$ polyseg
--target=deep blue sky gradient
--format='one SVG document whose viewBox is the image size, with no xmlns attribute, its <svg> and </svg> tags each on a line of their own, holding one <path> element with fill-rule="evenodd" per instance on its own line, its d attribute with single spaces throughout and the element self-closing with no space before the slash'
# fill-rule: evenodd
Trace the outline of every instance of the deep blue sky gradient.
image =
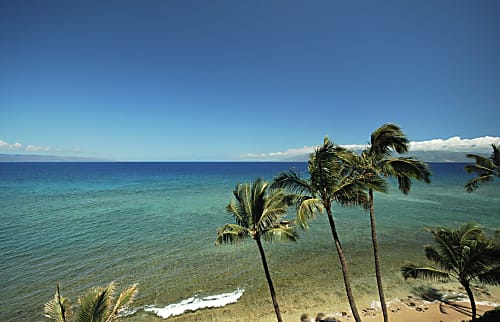
<svg viewBox="0 0 500 322">
<path fill-rule="evenodd" d="M 446 1 L 171 1 L 1 1 L 0 7 L 0 140 L 50 147 L 62 153 L 90 156 L 124 160 L 231 160 L 247 153 L 265 153 L 320 144 L 325 134 L 341 144 L 363 144 L 368 142 L 370 133 L 384 122 L 398 123 L 412 140 L 429 140 L 434 138 L 500 136 L 500 1 Z"/>
</svg>

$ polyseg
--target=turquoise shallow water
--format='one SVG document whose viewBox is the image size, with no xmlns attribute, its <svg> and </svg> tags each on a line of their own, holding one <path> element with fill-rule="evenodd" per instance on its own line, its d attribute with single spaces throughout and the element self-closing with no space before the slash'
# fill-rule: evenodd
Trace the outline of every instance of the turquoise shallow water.
<svg viewBox="0 0 500 322">
<path fill-rule="evenodd" d="M 293 167 L 300 171 L 306 171 L 306 163 L 0 163 L 0 285 L 4 295 L 0 299 L 0 321 L 42 321 L 43 304 L 52 297 L 56 282 L 62 283 L 63 293 L 72 298 L 92 286 L 104 285 L 114 279 L 122 285 L 139 283 L 139 295 L 134 307 L 139 308 L 145 305 L 165 306 L 195 296 L 201 297 L 245 290 L 238 302 L 221 309 L 229 316 L 235 312 L 245 320 L 257 319 L 273 312 L 256 246 L 251 242 L 240 245 L 214 247 L 216 227 L 230 221 L 224 210 L 235 184 L 253 180 L 259 176 L 270 179 L 279 172 Z M 500 227 L 500 186 L 498 181 L 481 187 L 477 192 L 469 194 L 462 188 L 468 176 L 463 170 L 463 164 L 432 164 L 432 185 L 416 183 L 408 196 L 402 196 L 394 186 L 386 195 L 377 194 L 375 206 L 388 298 L 395 298 L 407 290 L 400 286 L 399 265 L 406 259 L 423 259 L 422 245 L 430 240 L 422 226 L 451 225 L 474 221 L 490 229 Z M 346 303 L 338 263 L 325 217 L 319 217 L 296 244 L 265 244 L 270 267 L 281 304 L 291 310 L 306 310 L 311 303 L 331 307 L 346 308 Z M 335 208 L 334 212 L 342 241 L 348 257 L 355 291 L 362 303 L 377 298 L 372 270 L 368 215 L 359 209 Z M 141 311 L 132 318 L 138 320 L 153 320 L 152 314 Z M 217 310 L 205 310 L 197 313 L 217 320 Z"/>
</svg>

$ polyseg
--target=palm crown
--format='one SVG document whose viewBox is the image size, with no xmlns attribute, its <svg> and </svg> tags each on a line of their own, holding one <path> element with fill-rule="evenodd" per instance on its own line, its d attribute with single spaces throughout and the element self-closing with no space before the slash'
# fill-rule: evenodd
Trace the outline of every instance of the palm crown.
<svg viewBox="0 0 500 322">
<path fill-rule="evenodd" d="M 297 220 L 303 228 L 308 228 L 308 220 L 326 211 L 335 245 L 342 268 L 345 288 L 353 316 L 356 321 L 361 321 L 356 306 L 350 283 L 347 263 L 337 231 L 335 220 L 332 213 L 332 205 L 335 203 L 342 206 L 349 206 L 360 205 L 366 208 L 368 204 L 365 190 L 367 186 L 374 187 L 381 183 L 379 177 L 368 173 L 363 173 L 358 166 L 357 162 L 358 158 L 353 152 L 339 146 L 334 145 L 329 139 L 325 138 L 323 144 L 317 148 L 310 156 L 308 164 L 309 180 L 303 179 L 296 173 L 292 171 L 281 173 L 274 179 L 273 186 L 287 189 L 290 193 L 294 194 L 298 205 Z"/>
<path fill-rule="evenodd" d="M 296 240 L 297 236 L 295 229 L 291 226 L 289 221 L 282 221 L 291 202 L 291 197 L 282 190 L 268 190 L 270 184 L 259 178 L 252 185 L 248 184 L 238 184 L 236 188 L 233 192 L 234 199 L 227 205 L 226 210 L 235 220 L 236 224 L 228 224 L 218 229 L 216 244 L 238 242 L 249 237 L 256 239 L 262 238 L 267 241 L 280 240 Z"/>
<path fill-rule="evenodd" d="M 485 236 L 480 227 L 472 224 L 464 224 L 456 230 L 452 230 L 443 228 L 431 229 L 427 229 L 434 237 L 434 244 L 426 245 L 424 249 L 427 259 L 436 264 L 437 267 L 429 266 L 418 266 L 412 263 L 405 264 L 401 269 L 404 278 L 420 278 L 436 280 L 446 282 L 451 279 L 455 279 L 463 285 L 471 301 L 473 322 L 475 320 L 476 312 L 475 302 L 470 285 L 471 280 L 477 280 L 483 283 L 493 285 L 500 285 L 500 250 L 498 242 Z"/>
<path fill-rule="evenodd" d="M 250 237 L 254 239 L 258 246 L 275 311 L 278 322 L 282 321 L 281 315 L 275 292 L 261 240 L 261 238 L 267 241 L 282 240 L 295 241 L 298 237 L 296 231 L 289 221 L 282 220 L 286 215 L 286 210 L 291 205 L 291 200 L 290 196 L 280 189 L 269 189 L 269 183 L 266 182 L 259 178 L 252 184 L 238 184 L 233 192 L 234 198 L 225 209 L 235 220 L 236 224 L 228 224 L 218 228 L 217 233 L 216 246 L 225 243 L 234 243 Z"/>
<path fill-rule="evenodd" d="M 76 314 L 73 313 L 73 306 L 69 298 L 61 296 L 59 284 L 57 285 L 54 299 L 46 303 L 44 307 L 44 316 L 52 320 L 60 322 L 67 322 L 71 321 L 82 322 L 109 322 L 115 320 L 121 310 L 133 301 L 137 293 L 137 285 L 133 284 L 122 291 L 117 298 L 115 297 L 116 283 L 112 282 L 105 287 L 99 287 L 88 290 L 83 296 L 78 299 L 80 305 Z"/>
<path fill-rule="evenodd" d="M 480 155 L 472 154 L 467 154 L 467 157 L 475 160 L 475 164 L 467 165 L 465 168 L 468 173 L 476 173 L 478 176 L 468 181 L 465 186 L 467 191 L 471 192 L 478 188 L 480 184 L 492 181 L 494 177 L 500 178 L 500 145 L 492 145 L 493 151 L 489 158 Z"/>
</svg>

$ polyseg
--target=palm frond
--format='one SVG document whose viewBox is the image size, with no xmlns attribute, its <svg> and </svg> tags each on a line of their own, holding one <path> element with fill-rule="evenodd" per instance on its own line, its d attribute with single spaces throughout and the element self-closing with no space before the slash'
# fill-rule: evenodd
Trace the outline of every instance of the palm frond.
<svg viewBox="0 0 500 322">
<path fill-rule="evenodd" d="M 469 158 L 474 159 L 474 164 L 470 164 L 465 166 L 466 171 L 469 173 L 474 173 L 493 172 L 495 168 L 495 164 L 494 164 L 493 160 L 490 159 L 481 155 L 473 154 L 467 154 L 466 157 Z"/>
<path fill-rule="evenodd" d="M 465 187 L 467 192 L 471 192 L 478 188 L 480 184 L 485 183 L 491 181 L 496 177 L 500 177 L 500 145 L 496 145 L 492 144 L 493 151 L 490 157 L 488 158 L 481 155 L 473 154 L 467 154 L 466 156 L 469 158 L 474 159 L 475 163 L 465 166 L 465 170 L 469 173 L 476 173 L 477 177 L 473 178 L 466 183 Z"/>
<path fill-rule="evenodd" d="M 311 188 L 308 181 L 301 178 L 297 172 L 291 170 L 287 172 L 282 172 L 272 180 L 271 189 L 281 188 L 293 194 L 311 195 Z"/>
<path fill-rule="evenodd" d="M 407 263 L 402 266 L 401 270 L 402 274 L 405 279 L 412 278 L 414 279 L 419 278 L 431 280 L 435 280 L 439 281 L 446 282 L 450 280 L 450 276 L 448 272 L 440 270 L 436 268 L 432 267 L 419 267 L 412 263 Z"/>
<path fill-rule="evenodd" d="M 111 298 L 114 291 L 114 283 L 112 282 L 105 288 L 95 288 L 91 289 L 81 297 L 79 298 L 80 306 L 78 317 L 78 321 L 93 322 L 100 322 L 105 321 L 109 315 L 111 308 Z"/>
<path fill-rule="evenodd" d="M 385 174 L 395 176 L 398 180 L 399 188 L 404 194 L 408 194 L 410 190 L 411 186 L 411 179 L 422 181 L 426 183 L 430 183 L 430 179 L 431 173 L 430 169 L 427 163 L 414 159 L 410 157 L 400 157 L 388 159 L 384 161 L 385 164 L 384 169 L 388 172 Z"/>
<path fill-rule="evenodd" d="M 296 241 L 299 237 L 297 232 L 294 227 L 286 223 L 281 223 L 276 226 L 266 230 L 262 235 L 263 239 L 268 242 L 281 241 Z"/>
<path fill-rule="evenodd" d="M 308 222 L 311 219 L 315 218 L 317 214 L 323 213 L 324 207 L 323 203 L 321 199 L 316 199 L 308 198 L 310 199 L 303 200 L 297 212 L 297 221 L 301 228 L 306 229 L 309 227 Z"/>
<path fill-rule="evenodd" d="M 59 322 L 64 322 L 68 321 L 72 314 L 71 310 L 72 306 L 71 302 L 69 298 L 62 297 L 60 291 L 60 284 L 56 284 L 56 292 L 52 300 L 44 304 L 44 316 L 52 320 Z"/>
<path fill-rule="evenodd" d="M 458 277 L 458 273 L 456 269 L 457 263 L 454 257 L 450 256 L 447 252 L 443 252 L 441 248 L 436 248 L 435 245 L 425 245 L 424 250 L 425 255 L 428 260 L 433 262 L 439 266 L 442 269 L 452 272 Z"/>
<path fill-rule="evenodd" d="M 269 184 L 260 178 L 259 178 L 252 183 L 251 191 L 251 195 L 250 206 L 252 210 L 253 222 L 256 225 L 261 225 L 261 219 L 264 211 L 267 207 L 266 203 L 268 202 L 269 197 L 265 197 L 268 192 L 268 188 Z"/>
<path fill-rule="evenodd" d="M 384 124 L 373 132 L 371 135 L 370 146 L 367 152 L 372 155 L 376 155 L 383 158 L 387 157 L 391 155 L 392 151 L 394 151 L 400 154 L 405 153 L 408 151 L 409 140 L 406 137 L 402 131 L 397 125 L 393 124 Z"/>
<path fill-rule="evenodd" d="M 240 242 L 246 238 L 250 237 L 250 233 L 248 228 L 235 224 L 227 224 L 222 227 L 217 228 L 217 232 L 216 245 L 220 245 L 224 243 L 229 243 L 231 244 Z"/>
<path fill-rule="evenodd" d="M 117 314 L 124 308 L 130 304 L 135 298 L 137 294 L 138 290 L 136 289 L 138 288 L 137 284 L 132 284 L 120 293 L 106 322 L 109 322 L 116 318 Z"/>
<path fill-rule="evenodd" d="M 476 224 L 472 223 L 468 223 L 459 227 L 458 232 L 458 234 L 460 238 L 460 244 L 464 245 L 473 240 L 477 240 L 481 238 L 482 238 L 482 229 Z"/>
<path fill-rule="evenodd" d="M 484 183 L 491 182 L 493 179 L 493 175 L 491 174 L 483 174 L 479 176 L 474 178 L 473 178 L 466 183 L 465 187 L 467 192 L 472 192 L 477 189 L 480 185 Z"/>
<path fill-rule="evenodd" d="M 442 228 L 432 229 L 427 227 L 426 229 L 424 229 L 433 234 L 435 242 L 433 247 L 436 247 L 439 254 L 441 258 L 440 264 L 446 267 L 454 267 L 456 268 L 461 267 L 459 254 L 457 253 L 457 249 L 458 241 L 456 235 L 455 238 L 452 231 Z"/>
<path fill-rule="evenodd" d="M 491 268 L 485 272 L 482 273 L 477 275 L 477 279 L 482 283 L 490 285 L 500 285 L 500 266 L 498 265 L 496 266 Z"/>
<path fill-rule="evenodd" d="M 500 143 L 499 145 L 495 145 L 493 144 L 491 145 L 493 150 L 491 155 L 490 158 L 496 166 L 497 167 L 497 171 L 500 167 Z M 500 173 L 498 173 L 499 174 L 500 176 Z"/>
</svg>

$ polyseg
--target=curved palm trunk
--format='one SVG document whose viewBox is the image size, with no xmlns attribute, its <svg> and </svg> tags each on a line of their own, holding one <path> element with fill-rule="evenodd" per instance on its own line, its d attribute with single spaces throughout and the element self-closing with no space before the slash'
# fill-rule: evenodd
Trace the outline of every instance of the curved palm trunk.
<svg viewBox="0 0 500 322">
<path fill-rule="evenodd" d="M 464 287 L 467 293 L 470 300 L 472 312 L 472 322 L 476 321 L 476 306 L 475 301 L 469 282 L 465 281 L 466 282 L 461 282 L 461 283 Z"/>
<path fill-rule="evenodd" d="M 282 322 L 283 321 L 281 315 L 276 296 L 275 292 L 271 278 L 268 267 L 263 247 L 261 242 L 259 238 L 254 239 L 256 240 L 264 269 L 266 277 L 269 287 L 274 307 L 278 322 Z"/>
<path fill-rule="evenodd" d="M 348 299 L 351 309 L 355 321 L 360 322 L 361 320 L 355 303 L 354 298 L 351 287 L 349 277 L 349 273 L 347 267 L 347 262 L 344 255 L 343 251 L 336 229 L 335 221 L 334 221 L 331 209 L 332 208 L 328 207 L 326 209 L 332 233 L 337 251 L 340 261 L 342 269 L 344 282 L 347 295 Z"/>
<path fill-rule="evenodd" d="M 378 242 L 376 232 L 376 225 L 374 211 L 373 190 L 369 189 L 370 218 L 372 240 L 374 256 L 375 270 L 378 289 L 379 297 L 384 319 L 384 322 L 388 322 L 389 321 L 386 303 L 383 288 L 381 275 L 379 254 L 378 247 Z"/>
</svg>

